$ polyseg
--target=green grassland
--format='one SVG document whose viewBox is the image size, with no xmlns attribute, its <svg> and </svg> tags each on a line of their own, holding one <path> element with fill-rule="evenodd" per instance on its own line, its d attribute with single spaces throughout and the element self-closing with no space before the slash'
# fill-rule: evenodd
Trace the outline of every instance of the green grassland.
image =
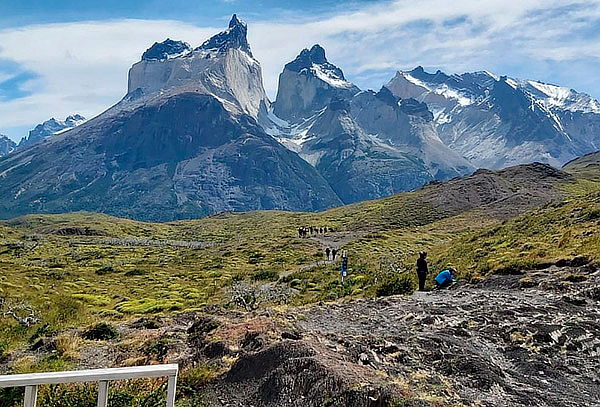
<svg viewBox="0 0 600 407">
<path fill-rule="evenodd" d="M 440 213 L 424 199 L 427 189 L 316 213 L 294 213 L 277 211 L 225 214 L 202 219 L 160 224 L 139 222 L 90 213 L 28 216 L 7 221 L 0 225 L 0 296 L 14 302 L 25 301 L 37 310 L 47 332 L 89 325 L 100 320 L 121 320 L 138 316 L 200 310 L 209 305 L 231 307 L 229 291 L 235 283 L 244 282 L 251 285 L 278 284 L 293 288 L 292 305 L 376 295 L 382 292 L 381 287 L 403 274 L 409 285 L 413 285 L 413 264 L 419 250 L 428 250 L 433 271 L 450 264 L 458 268 L 462 278 L 475 280 L 492 273 L 512 269 L 525 270 L 566 257 L 585 256 L 600 262 L 600 177 L 587 167 L 572 170 L 578 181 L 560 187 L 565 198 L 509 220 L 499 218 L 480 208 L 452 214 Z M 345 287 L 339 284 L 339 264 L 323 264 L 323 241 L 297 238 L 297 227 L 303 225 L 321 226 L 335 230 L 328 235 L 341 239 L 350 257 L 350 275 Z M 33 337 L 42 324 L 29 328 L 21 327 L 9 318 L 0 318 L 0 353 L 20 347 Z"/>
</svg>

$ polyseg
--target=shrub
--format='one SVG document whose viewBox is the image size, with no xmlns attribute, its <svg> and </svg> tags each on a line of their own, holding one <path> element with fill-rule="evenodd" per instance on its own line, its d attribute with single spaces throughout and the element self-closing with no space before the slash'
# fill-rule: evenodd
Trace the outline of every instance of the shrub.
<svg viewBox="0 0 600 407">
<path fill-rule="evenodd" d="M 279 275 L 276 271 L 272 270 L 262 270 L 252 275 L 252 279 L 256 281 L 276 281 L 279 279 Z"/>
<path fill-rule="evenodd" d="M 118 330 L 112 325 L 104 322 L 102 322 L 95 325 L 84 332 L 82 336 L 86 339 L 91 340 L 110 340 L 118 338 L 119 334 Z"/>
<path fill-rule="evenodd" d="M 405 274 L 395 275 L 385 280 L 379 284 L 376 290 L 376 296 L 387 296 L 394 295 L 411 294 L 415 289 L 415 285 L 413 279 L 409 275 Z"/>
<path fill-rule="evenodd" d="M 111 266 L 103 266 L 96 270 L 95 273 L 99 275 L 103 275 L 116 272 L 115 271 L 115 269 Z"/>
<path fill-rule="evenodd" d="M 265 257 L 265 255 L 259 252 L 253 252 L 249 254 L 247 262 L 249 263 L 247 264 L 259 264 Z"/>
<path fill-rule="evenodd" d="M 147 272 L 143 270 L 139 269 L 132 269 L 134 270 L 130 270 L 125 273 L 125 276 L 139 276 L 147 274 Z"/>
</svg>

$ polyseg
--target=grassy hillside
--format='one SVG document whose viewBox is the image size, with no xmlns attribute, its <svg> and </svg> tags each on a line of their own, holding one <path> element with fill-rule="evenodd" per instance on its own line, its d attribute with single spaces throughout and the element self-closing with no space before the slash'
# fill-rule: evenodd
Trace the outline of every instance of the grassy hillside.
<svg viewBox="0 0 600 407">
<path fill-rule="evenodd" d="M 472 176 L 426 187 L 419 191 L 316 213 L 260 212 L 219 215 L 203 219 L 162 224 L 139 222 L 90 213 L 27 216 L 4 222 L 0 227 L 0 294 L 14 304 L 25 301 L 36 309 L 43 323 L 30 328 L 21 327 L 9 318 L 0 319 L 0 350 L 14 349 L 32 338 L 42 325 L 47 333 L 104 320 L 122 320 L 132 316 L 162 314 L 201 309 L 214 305 L 231 307 L 231 289 L 240 282 L 250 287 L 269 286 L 276 291 L 287 290 L 292 304 L 376 295 L 382 287 L 401 278 L 400 290 L 408 290 L 414 283 L 412 270 L 416 254 L 423 249 L 430 251 L 433 270 L 452 263 L 469 279 L 504 270 L 535 268 L 536 264 L 582 254 L 597 260 L 600 185 L 589 167 L 572 166 L 572 176 L 541 165 L 517 167 L 499 172 L 481 171 Z M 323 263 L 324 246 L 336 246 L 349 251 L 350 275 L 345 287 L 339 284 L 339 263 Z M 298 239 L 297 228 L 304 225 L 326 227 L 332 231 L 311 239 Z"/>
</svg>

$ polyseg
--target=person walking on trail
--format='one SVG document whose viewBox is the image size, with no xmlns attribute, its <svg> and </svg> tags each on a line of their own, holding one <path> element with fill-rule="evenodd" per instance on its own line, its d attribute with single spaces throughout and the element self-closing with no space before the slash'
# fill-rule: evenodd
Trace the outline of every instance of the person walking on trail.
<svg viewBox="0 0 600 407">
<path fill-rule="evenodd" d="M 422 251 L 419 253 L 419 257 L 416 263 L 416 267 L 419 284 L 419 291 L 425 291 L 425 282 L 427 277 L 428 271 L 428 266 L 426 258 L 427 256 L 427 252 Z"/>
<path fill-rule="evenodd" d="M 326 256 L 326 260 L 329 261 L 330 259 L 330 255 L 331 251 L 329 247 L 328 246 L 325 250 Z"/>
<path fill-rule="evenodd" d="M 337 253 L 337 249 L 333 248 L 332 251 L 332 260 L 335 261 L 336 259 Z"/>
</svg>

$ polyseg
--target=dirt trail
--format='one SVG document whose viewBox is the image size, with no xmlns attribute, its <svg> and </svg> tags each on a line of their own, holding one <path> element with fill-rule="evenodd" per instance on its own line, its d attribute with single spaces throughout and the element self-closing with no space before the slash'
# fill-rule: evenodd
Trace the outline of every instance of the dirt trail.
<svg viewBox="0 0 600 407">
<path fill-rule="evenodd" d="M 323 248 L 329 247 L 330 248 L 340 249 L 347 244 L 359 239 L 367 234 L 367 232 L 329 232 L 329 233 L 311 236 L 310 239 L 319 242 Z"/>
<path fill-rule="evenodd" d="M 308 239 L 318 242 L 321 246 L 323 254 L 323 259 L 309 264 L 302 265 L 298 268 L 302 271 L 317 267 L 339 262 L 341 258 L 341 250 L 345 245 L 358 239 L 367 234 L 366 232 L 327 232 L 329 233 L 312 235 Z M 325 260 L 325 248 L 335 249 L 339 251 L 335 261 L 331 260 Z M 281 275 L 289 275 L 292 271 L 281 273 Z"/>
<path fill-rule="evenodd" d="M 386 299 L 372 299 L 312 307 L 298 324 L 301 330 L 310 333 L 328 346 L 340 350 L 340 358 L 350 358 L 393 377 L 405 376 L 411 372 L 420 371 L 431 381 L 452 382 L 456 399 L 468 405 L 491 406 L 593 406 L 600 397 L 600 302 L 600 272 L 592 273 L 583 284 L 561 283 L 560 274 L 573 271 L 554 268 L 523 280 L 523 276 L 494 276 L 481 286 L 459 285 L 451 290 L 442 290 Z M 523 286 L 531 284 L 537 288 L 523 290 Z"/>
</svg>

